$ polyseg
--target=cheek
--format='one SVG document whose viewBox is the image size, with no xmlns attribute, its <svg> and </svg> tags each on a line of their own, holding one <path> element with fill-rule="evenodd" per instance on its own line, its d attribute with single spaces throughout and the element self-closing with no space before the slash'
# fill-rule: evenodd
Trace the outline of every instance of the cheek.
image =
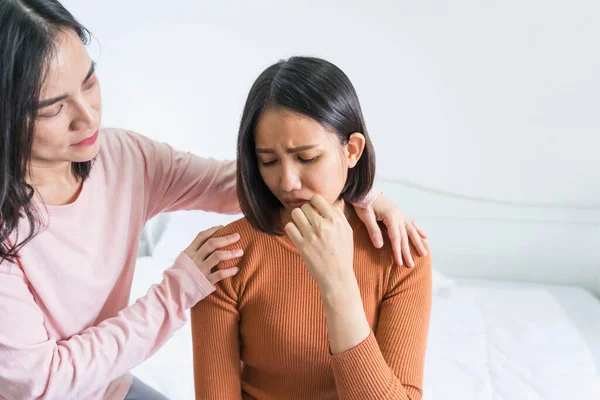
<svg viewBox="0 0 600 400">
<path fill-rule="evenodd" d="M 38 148 L 40 150 L 59 147 L 65 142 L 65 136 L 58 133 L 66 131 L 60 122 L 61 118 L 55 118 L 55 119 L 46 121 L 39 123 L 34 136 L 34 140 L 33 144 L 34 148 Z"/>
<path fill-rule="evenodd" d="M 90 104 L 92 108 L 100 112 L 101 110 L 101 106 L 102 100 L 101 102 L 102 97 L 100 88 L 99 83 L 98 83 L 94 89 L 90 96 Z"/>
<path fill-rule="evenodd" d="M 259 166 L 259 172 L 263 180 L 263 181 L 270 190 L 271 192 L 276 193 L 277 193 L 276 186 L 277 179 L 275 169 L 274 167 L 267 168 Z"/>
<path fill-rule="evenodd" d="M 59 117 L 48 120 L 41 120 L 36 123 L 35 131 L 32 149 L 32 156 L 50 159 L 58 153 L 63 151 L 70 146 L 69 135 L 68 137 L 69 127 L 68 118 Z"/>
<path fill-rule="evenodd" d="M 330 202 L 337 200 L 345 184 L 347 175 L 347 169 L 342 164 L 339 159 L 331 159 L 316 165 L 312 168 L 307 169 L 303 175 L 303 185 L 309 187 L 313 191 L 322 195 L 327 198 Z"/>
</svg>

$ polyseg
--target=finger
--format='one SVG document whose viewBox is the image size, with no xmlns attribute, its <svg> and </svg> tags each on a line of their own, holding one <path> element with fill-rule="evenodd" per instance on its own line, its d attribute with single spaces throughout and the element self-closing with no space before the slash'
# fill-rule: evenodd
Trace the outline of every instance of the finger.
<svg viewBox="0 0 600 400">
<path fill-rule="evenodd" d="M 325 218 L 332 219 L 334 218 L 334 210 L 330 204 L 320 195 L 314 195 L 311 200 L 311 203 L 316 210 Z"/>
<path fill-rule="evenodd" d="M 401 239 L 401 230 L 400 226 L 396 220 L 390 220 L 384 219 L 384 224 L 386 225 L 389 238 L 393 249 L 394 257 L 396 262 L 398 266 L 404 265 L 402 254 Z"/>
<path fill-rule="evenodd" d="M 302 235 L 294 223 L 290 222 L 285 226 L 285 230 L 288 235 L 288 236 L 293 243 L 296 247 L 297 248 L 299 248 L 300 244 L 302 243 L 303 239 Z"/>
<path fill-rule="evenodd" d="M 312 226 L 308 218 L 303 209 L 294 209 L 291 214 L 294 224 L 303 237 L 308 237 L 312 234 L 313 230 Z M 305 207 L 304 205 L 301 207 Z"/>
<path fill-rule="evenodd" d="M 417 231 L 421 238 L 423 239 L 427 239 L 428 237 L 427 233 L 418 226 L 417 224 L 413 222 L 412 224 Z"/>
<path fill-rule="evenodd" d="M 207 278 L 211 284 L 215 285 L 218 282 L 224 279 L 229 278 L 236 275 L 239 271 L 239 268 L 235 267 L 234 268 L 230 268 L 217 271 L 208 275 Z"/>
<path fill-rule="evenodd" d="M 411 254 L 408 236 L 406 232 L 406 229 L 401 229 L 401 244 L 402 254 L 404 258 L 405 262 L 405 266 L 406 265 L 410 268 L 414 268 L 414 261 Z"/>
<path fill-rule="evenodd" d="M 317 211 L 313 206 L 312 204 L 308 203 L 303 205 L 302 204 L 301 211 L 305 216 L 307 220 L 310 224 L 312 227 L 316 227 L 320 225 L 321 221 L 323 218 Z"/>
<path fill-rule="evenodd" d="M 413 222 L 407 226 L 408 237 L 410 238 L 410 241 L 415 247 L 420 256 L 427 256 L 427 251 L 422 239 Z"/>
<path fill-rule="evenodd" d="M 195 238 L 192 242 L 189 247 L 190 250 L 196 251 L 215 233 L 220 229 L 224 227 L 221 224 L 220 226 L 216 226 L 200 232 Z"/>
<path fill-rule="evenodd" d="M 221 262 L 241 257 L 243 254 L 243 250 L 239 249 L 228 251 L 216 251 L 211 254 L 207 259 L 202 262 L 200 268 L 204 274 L 210 271 L 210 270 Z"/>
<path fill-rule="evenodd" d="M 237 232 L 236 233 L 221 237 L 214 237 L 209 239 L 198 249 L 197 253 L 197 257 L 204 260 L 217 250 L 237 242 L 240 238 L 240 236 Z"/>
<path fill-rule="evenodd" d="M 355 211 L 360 220 L 363 222 L 367 229 L 369 235 L 373 243 L 376 248 L 381 248 L 384 243 L 382 233 L 374 212 L 371 207 L 365 209 L 361 208 L 355 208 Z"/>
</svg>

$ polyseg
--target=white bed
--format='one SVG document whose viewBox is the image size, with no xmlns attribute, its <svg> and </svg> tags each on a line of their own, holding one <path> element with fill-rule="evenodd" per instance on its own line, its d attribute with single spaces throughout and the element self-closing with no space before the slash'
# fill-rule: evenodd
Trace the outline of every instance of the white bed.
<svg viewBox="0 0 600 400">
<path fill-rule="evenodd" d="M 483 399 L 506 400 L 533 399 L 600 399 L 600 302 L 587 291 L 573 287 L 525 283 L 478 280 L 456 280 L 451 295 L 434 297 L 426 366 L 425 383 L 425 399 Z"/>
<path fill-rule="evenodd" d="M 447 281 L 439 277 L 434 284 L 434 297 L 425 375 L 425 399 L 496 400 L 562 400 L 567 399 L 594 400 L 600 398 L 600 302 L 587 291 L 576 287 L 479 280 L 463 280 Z M 186 325 L 160 350 L 150 359 L 132 371 L 136 376 L 160 390 L 171 399 L 194 399 L 190 326 Z M 146 292 L 150 285 L 161 280 L 163 270 L 173 261 L 169 258 L 140 257 L 132 289 L 132 301 Z"/>
</svg>

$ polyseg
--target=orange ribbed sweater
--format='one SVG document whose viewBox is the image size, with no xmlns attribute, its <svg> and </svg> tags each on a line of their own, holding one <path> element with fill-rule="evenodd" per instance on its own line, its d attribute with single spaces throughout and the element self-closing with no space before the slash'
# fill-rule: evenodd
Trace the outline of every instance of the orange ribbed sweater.
<svg viewBox="0 0 600 400">
<path fill-rule="evenodd" d="M 196 399 L 221 400 L 246 399 L 292 400 L 299 399 L 350 399 L 355 400 L 400 399 L 421 399 L 425 353 L 431 305 L 431 257 L 420 257 L 411 246 L 416 268 L 396 267 L 389 242 L 380 250 L 373 248 L 365 226 L 354 215 L 349 219 L 354 231 L 354 268 L 368 321 L 372 329 L 371 335 L 356 347 L 336 356 L 330 354 L 325 318 L 317 284 L 309 274 L 292 242 L 288 238 L 268 235 L 252 227 L 244 217 L 220 230 L 216 237 L 238 232 L 242 240 L 226 249 L 243 248 L 243 258 L 222 263 L 217 268 L 240 267 L 237 276 L 217 283 L 217 291 L 191 309 Z"/>
</svg>

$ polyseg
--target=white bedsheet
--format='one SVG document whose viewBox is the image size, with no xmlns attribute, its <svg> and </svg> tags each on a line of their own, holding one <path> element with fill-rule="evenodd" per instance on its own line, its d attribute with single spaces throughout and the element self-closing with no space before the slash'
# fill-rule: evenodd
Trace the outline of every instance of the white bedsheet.
<svg viewBox="0 0 600 400">
<path fill-rule="evenodd" d="M 600 381 L 594 359 L 600 348 L 600 302 L 583 290 L 568 287 L 481 281 L 458 281 L 449 296 L 435 295 L 431 324 L 425 375 L 425 399 L 496 400 L 548 400 L 561 399 L 600 400 Z M 194 398 L 190 326 L 186 324 L 169 342 L 150 359 L 132 371 L 138 377 L 174 400 Z M 147 257 L 139 259 L 132 289 L 132 301 L 145 293 L 151 284 L 161 280 L 162 270 L 170 265 L 169 260 Z"/>
<path fill-rule="evenodd" d="M 597 326 L 581 324 L 570 316 L 573 307 L 579 310 L 578 315 L 600 319 L 600 303 L 581 289 L 567 287 L 480 281 L 457 281 L 450 298 L 434 297 L 434 303 L 425 372 L 425 399 L 483 399 L 506 400 L 533 399 L 600 399 L 600 382 L 589 340 L 600 341 Z M 569 308 L 562 307 L 564 302 L 569 303 Z"/>
<path fill-rule="evenodd" d="M 588 348 L 593 358 L 598 375 L 600 375 L 600 300 L 592 295 L 589 291 L 576 287 L 570 286 L 504 281 L 496 281 L 477 279 L 462 279 L 454 282 L 461 287 L 475 290 L 484 294 L 487 288 L 520 290 L 527 289 L 537 289 L 542 290 L 551 295 L 554 300 L 574 325 Z"/>
</svg>

